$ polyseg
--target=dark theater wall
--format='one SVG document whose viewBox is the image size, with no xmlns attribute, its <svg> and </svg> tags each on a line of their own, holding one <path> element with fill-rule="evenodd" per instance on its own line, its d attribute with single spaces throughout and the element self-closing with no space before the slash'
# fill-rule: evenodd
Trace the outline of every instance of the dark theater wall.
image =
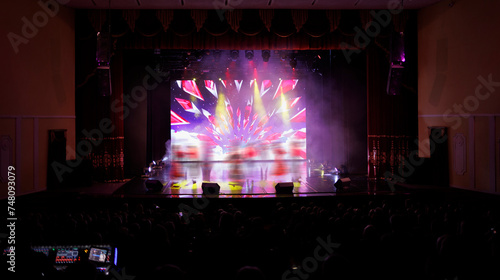
<svg viewBox="0 0 500 280">
<path fill-rule="evenodd" d="M 57 14 L 52 17 L 47 15 L 37 1 L 21 0 L 4 2 L 0 14 L 2 40 L 0 40 L 0 52 L 2 56 L 2 73 L 0 77 L 1 91 L 0 96 L 0 145 L 3 149 L 0 153 L 1 160 L 0 189 L 7 190 L 7 164 L 16 167 L 16 194 L 20 195 L 47 190 L 47 173 L 49 166 L 49 129 L 66 129 L 66 145 L 63 149 L 64 160 L 71 160 L 76 158 L 75 131 L 75 41 L 74 10 L 60 5 Z M 0 195 L 0 199 L 7 197 L 7 191 L 2 191 Z M 36 26 L 33 22 L 34 15 L 38 15 Z"/>
</svg>

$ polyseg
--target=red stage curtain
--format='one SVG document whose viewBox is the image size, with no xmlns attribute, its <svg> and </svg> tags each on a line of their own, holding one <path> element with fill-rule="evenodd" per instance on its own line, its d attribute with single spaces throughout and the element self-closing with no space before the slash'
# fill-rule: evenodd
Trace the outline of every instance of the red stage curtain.
<svg viewBox="0 0 500 280">
<path fill-rule="evenodd" d="M 204 10 L 115 10 L 111 12 L 103 10 L 78 10 L 77 14 L 83 14 L 94 30 L 94 34 L 108 24 L 107 17 L 111 15 L 113 37 L 118 38 L 117 47 L 127 49 L 290 49 L 303 50 L 353 48 L 358 48 L 354 42 L 355 30 L 356 26 L 364 29 L 369 22 L 374 20 L 369 11 L 363 10 L 235 10 L 228 11 Z M 403 32 L 410 13 L 406 10 L 393 16 L 393 23 L 391 28 L 398 32 Z M 382 48 L 389 49 L 386 44 Z M 117 23 L 122 25 L 116 28 Z"/>
<path fill-rule="evenodd" d="M 364 28 L 367 22 L 373 20 L 367 11 L 345 10 L 234 10 L 230 11 L 202 10 L 114 10 L 110 12 L 102 10 L 78 10 L 77 13 L 85 14 L 95 33 L 107 24 L 107 16 L 111 14 L 114 38 L 119 38 L 116 47 L 126 49 L 293 49 L 298 50 L 341 49 L 341 43 L 345 43 L 343 48 L 358 48 L 354 42 L 355 26 Z M 406 21 L 407 15 L 403 13 L 394 17 L 397 22 L 397 31 L 401 31 Z M 114 26 L 118 22 L 123 25 L 119 28 Z"/>
</svg>

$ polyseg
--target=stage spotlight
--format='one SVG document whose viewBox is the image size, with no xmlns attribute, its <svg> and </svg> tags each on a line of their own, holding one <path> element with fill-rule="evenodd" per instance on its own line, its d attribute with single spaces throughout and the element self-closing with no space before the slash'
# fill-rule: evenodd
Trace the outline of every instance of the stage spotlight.
<svg viewBox="0 0 500 280">
<path fill-rule="evenodd" d="M 402 66 L 405 61 L 405 51 L 404 38 L 404 34 L 403 32 L 397 33 L 399 32 L 393 32 L 390 39 L 391 39 L 391 53 L 390 51 L 391 59 L 391 63 L 393 64 L 397 64 L 401 66 Z"/>
<path fill-rule="evenodd" d="M 263 50 L 262 53 L 262 57 L 264 62 L 268 62 L 270 58 L 270 50 Z"/>
<path fill-rule="evenodd" d="M 296 57 L 292 57 L 291 56 L 290 61 L 289 63 L 292 68 L 292 70 L 293 68 L 294 70 L 297 65 L 297 61 Z"/>
<path fill-rule="evenodd" d="M 245 52 L 245 56 L 249 61 L 253 60 L 254 55 L 254 51 L 252 50 L 246 50 Z"/>
<path fill-rule="evenodd" d="M 221 56 L 221 52 L 220 50 L 216 50 L 215 52 L 214 50 L 214 60 L 216 63 L 220 61 Z"/>
<path fill-rule="evenodd" d="M 397 95 L 401 94 L 402 80 L 404 69 L 405 56 L 404 39 L 404 34 L 402 33 L 393 32 L 391 36 L 391 50 L 390 54 L 391 58 L 391 61 L 387 86 L 387 94 L 392 95 Z"/>
<path fill-rule="evenodd" d="M 190 66 L 190 62 L 189 59 L 188 54 L 185 53 L 184 55 L 183 53 L 182 64 L 185 70 L 186 69 Z"/>
<path fill-rule="evenodd" d="M 237 60 L 239 56 L 239 51 L 237 50 L 232 50 L 230 56 L 232 61 L 237 61 Z"/>
<path fill-rule="evenodd" d="M 202 60 L 203 54 L 201 51 L 196 51 L 195 53 L 195 57 L 198 62 L 200 62 Z"/>
<path fill-rule="evenodd" d="M 287 57 L 287 56 L 286 52 L 282 51 L 284 52 L 281 52 L 281 57 L 280 58 L 283 63 L 286 59 Z"/>
<path fill-rule="evenodd" d="M 318 55 L 314 57 L 312 61 L 311 67 L 311 71 L 314 72 L 318 72 L 320 69 L 320 63 L 321 57 Z"/>
</svg>

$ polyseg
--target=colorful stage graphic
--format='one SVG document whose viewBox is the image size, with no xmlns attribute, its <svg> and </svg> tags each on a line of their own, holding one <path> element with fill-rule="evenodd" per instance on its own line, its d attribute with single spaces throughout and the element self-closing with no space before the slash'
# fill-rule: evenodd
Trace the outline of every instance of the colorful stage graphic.
<svg viewBox="0 0 500 280">
<path fill-rule="evenodd" d="M 306 109 L 303 88 L 298 87 L 299 79 L 289 80 L 216 80 L 178 80 L 173 82 L 171 93 L 171 144 L 170 159 L 176 161 L 229 161 L 306 159 Z"/>
</svg>

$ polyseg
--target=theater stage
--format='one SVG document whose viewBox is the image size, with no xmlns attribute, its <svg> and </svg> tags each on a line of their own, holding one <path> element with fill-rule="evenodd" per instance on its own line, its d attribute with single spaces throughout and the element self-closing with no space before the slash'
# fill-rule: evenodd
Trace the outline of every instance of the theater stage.
<svg viewBox="0 0 500 280">
<path fill-rule="evenodd" d="M 395 193 L 389 187 L 385 181 L 379 181 L 368 180 L 366 175 L 349 175 L 350 182 L 345 182 L 342 187 L 334 185 L 339 179 L 348 177 L 338 175 L 333 170 L 304 161 L 248 161 L 239 163 L 229 162 L 179 162 L 154 168 L 149 176 L 135 177 L 113 193 L 114 196 L 127 197 L 136 197 L 141 196 L 183 198 L 195 197 L 203 195 L 202 186 L 203 182 L 217 183 L 220 187 L 219 198 L 258 198 L 282 196 L 300 197 L 315 196 L 328 196 L 362 194 L 373 195 Z M 276 194 L 275 184 L 293 182 L 293 194 Z M 147 190 L 146 180 L 159 180 L 158 190 Z"/>
</svg>

